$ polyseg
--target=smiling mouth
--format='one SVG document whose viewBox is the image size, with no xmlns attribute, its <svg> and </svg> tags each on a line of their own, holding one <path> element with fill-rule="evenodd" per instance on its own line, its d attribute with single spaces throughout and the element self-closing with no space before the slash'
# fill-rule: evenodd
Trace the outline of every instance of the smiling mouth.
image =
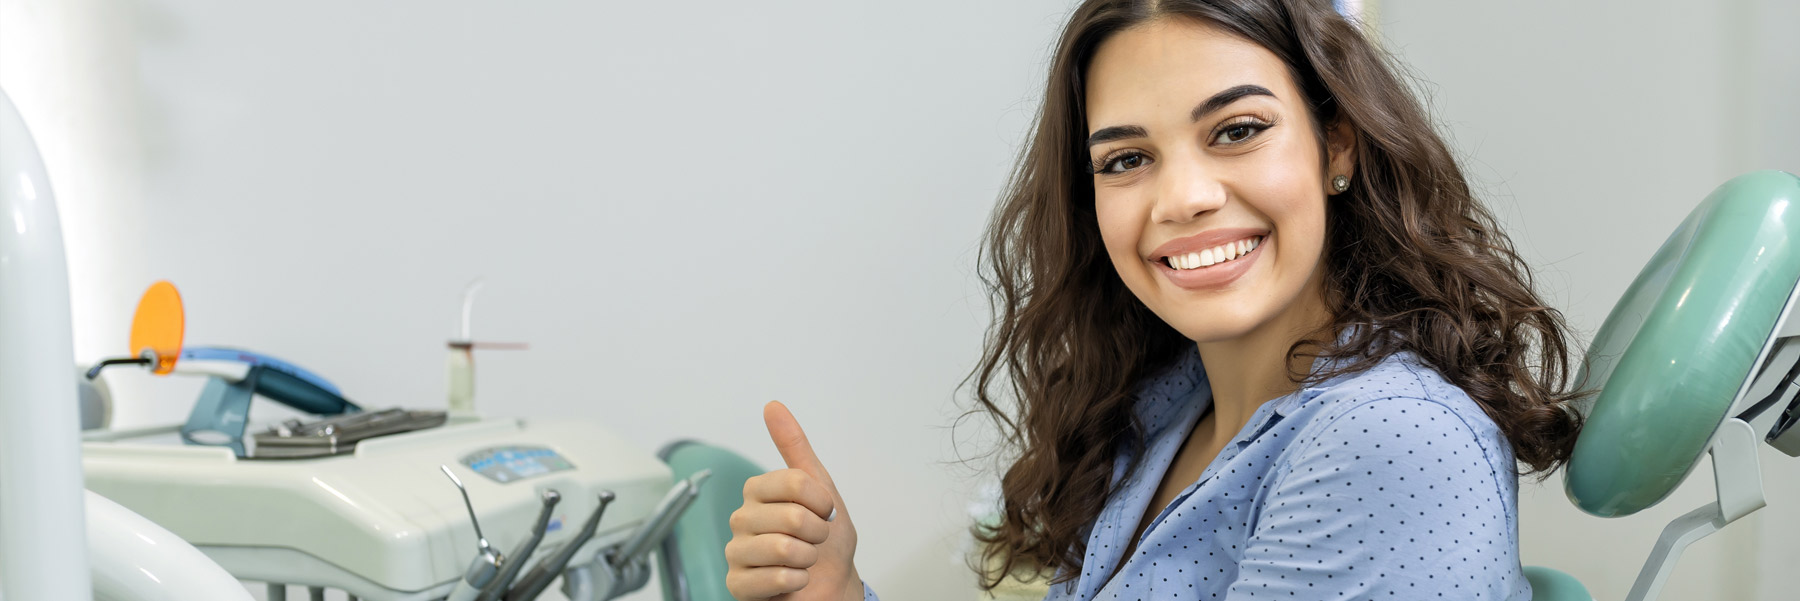
<svg viewBox="0 0 1800 601">
<path fill-rule="evenodd" d="M 1172 269 L 1180 271 L 1202 269 L 1229 262 L 1246 255 L 1262 243 L 1264 236 L 1254 236 L 1193 253 L 1165 257 L 1160 261 Z"/>
</svg>

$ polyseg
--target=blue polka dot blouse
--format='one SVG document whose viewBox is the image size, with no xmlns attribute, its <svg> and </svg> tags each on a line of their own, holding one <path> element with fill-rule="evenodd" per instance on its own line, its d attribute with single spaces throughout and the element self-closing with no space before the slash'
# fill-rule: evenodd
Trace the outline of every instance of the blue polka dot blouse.
<svg viewBox="0 0 1800 601">
<path fill-rule="evenodd" d="M 1410 353 L 1394 354 L 1366 372 L 1344 375 L 1263 404 L 1203 473 L 1149 524 L 1130 557 L 1121 557 L 1180 445 L 1211 405 L 1211 395 L 1197 352 L 1191 349 L 1181 361 L 1142 383 L 1135 408 L 1148 433 L 1140 470 L 1121 482 L 1133 457 L 1122 454 L 1115 462 L 1114 481 L 1118 485 L 1088 535 L 1085 561 L 1076 580 L 1052 587 L 1047 601 L 1134 600 L 1377 600 L 1388 599 L 1529 600 L 1532 594 L 1519 561 L 1517 529 L 1517 476 L 1512 450 L 1493 422 L 1468 395 Z"/>
</svg>

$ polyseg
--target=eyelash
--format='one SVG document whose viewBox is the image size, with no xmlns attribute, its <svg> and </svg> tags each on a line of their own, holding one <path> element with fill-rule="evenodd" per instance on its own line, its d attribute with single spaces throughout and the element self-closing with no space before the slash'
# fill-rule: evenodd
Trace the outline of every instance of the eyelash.
<svg viewBox="0 0 1800 601">
<path fill-rule="evenodd" d="M 1223 142 L 1222 144 L 1232 146 L 1243 144 L 1253 139 L 1277 125 L 1276 119 L 1264 119 L 1256 117 L 1246 117 L 1228 123 L 1222 124 L 1209 135 L 1209 139 L 1217 140 L 1227 132 L 1241 128 L 1251 128 L 1254 132 L 1239 140 L 1232 142 Z M 1088 166 L 1089 175 L 1117 174 L 1125 172 L 1113 172 L 1109 169 L 1115 162 L 1135 156 L 1144 157 L 1144 153 L 1134 150 L 1129 150 L 1106 156 Z"/>
</svg>

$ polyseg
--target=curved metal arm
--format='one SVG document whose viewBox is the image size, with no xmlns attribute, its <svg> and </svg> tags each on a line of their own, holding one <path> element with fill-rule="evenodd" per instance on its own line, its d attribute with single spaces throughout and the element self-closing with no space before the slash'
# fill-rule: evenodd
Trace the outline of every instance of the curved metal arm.
<svg viewBox="0 0 1800 601">
<path fill-rule="evenodd" d="M 128 357 L 105 359 L 96 364 L 87 371 L 85 375 L 86 379 L 93 380 L 97 378 L 103 369 L 116 365 L 150 365 L 155 363 L 155 358 L 143 357 L 134 358 Z"/>
</svg>

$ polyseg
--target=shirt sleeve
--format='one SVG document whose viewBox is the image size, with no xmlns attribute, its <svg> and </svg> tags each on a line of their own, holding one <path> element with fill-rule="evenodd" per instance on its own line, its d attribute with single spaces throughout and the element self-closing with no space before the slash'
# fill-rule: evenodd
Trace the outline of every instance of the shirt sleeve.
<svg viewBox="0 0 1800 601">
<path fill-rule="evenodd" d="M 1248 540 L 1226 598 L 1236 601 L 1259 599 L 1507 599 L 1518 575 L 1516 535 L 1499 477 L 1515 477 L 1512 465 L 1492 466 L 1474 430 L 1442 404 L 1430 400 L 1391 398 L 1365 402 L 1344 412 L 1318 430 L 1314 438 L 1302 442 L 1270 490 Z"/>
</svg>

